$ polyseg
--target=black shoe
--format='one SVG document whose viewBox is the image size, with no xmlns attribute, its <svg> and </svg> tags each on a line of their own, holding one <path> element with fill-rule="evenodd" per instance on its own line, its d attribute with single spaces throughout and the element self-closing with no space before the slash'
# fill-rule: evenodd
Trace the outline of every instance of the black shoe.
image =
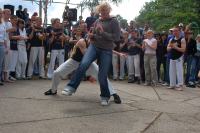
<svg viewBox="0 0 200 133">
<path fill-rule="evenodd" d="M 137 80 L 137 84 L 140 84 L 141 83 L 140 80 Z"/>
<path fill-rule="evenodd" d="M 43 76 L 39 76 L 39 79 L 43 79 L 46 80 L 47 78 Z"/>
<path fill-rule="evenodd" d="M 196 86 L 194 82 L 189 82 L 188 85 L 185 86 L 192 88 L 195 88 Z"/>
<path fill-rule="evenodd" d="M 0 80 L 0 85 L 3 86 L 4 85 Z"/>
<path fill-rule="evenodd" d="M 44 92 L 44 95 L 56 95 L 57 93 L 57 91 L 53 92 L 52 91 L 50 88 L 48 91 Z"/>
<path fill-rule="evenodd" d="M 194 88 L 196 88 L 195 84 L 191 84 L 187 85 L 187 87 Z"/>
<path fill-rule="evenodd" d="M 136 81 L 133 79 L 128 79 L 128 83 L 134 83 Z"/>
<path fill-rule="evenodd" d="M 120 95 L 114 94 L 113 93 L 114 101 L 116 104 L 121 104 L 121 100 L 119 96 Z"/>
</svg>

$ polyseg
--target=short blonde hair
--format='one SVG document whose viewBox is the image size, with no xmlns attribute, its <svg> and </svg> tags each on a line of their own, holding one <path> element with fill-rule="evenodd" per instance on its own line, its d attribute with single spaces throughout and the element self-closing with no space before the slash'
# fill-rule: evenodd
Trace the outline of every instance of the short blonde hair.
<svg viewBox="0 0 200 133">
<path fill-rule="evenodd" d="M 11 15 L 11 10 L 9 9 L 4 9 L 3 12 L 3 14 L 10 13 Z"/>
<path fill-rule="evenodd" d="M 145 33 L 150 34 L 148 33 L 154 34 L 154 31 L 153 30 L 149 30 Z"/>
<path fill-rule="evenodd" d="M 196 37 L 196 41 L 199 37 L 200 39 L 200 35 L 199 33 Z"/>
<path fill-rule="evenodd" d="M 101 10 L 106 10 L 110 12 L 111 12 L 112 9 L 109 3 L 105 2 L 102 3 L 96 7 L 96 10 L 99 14 Z"/>
</svg>

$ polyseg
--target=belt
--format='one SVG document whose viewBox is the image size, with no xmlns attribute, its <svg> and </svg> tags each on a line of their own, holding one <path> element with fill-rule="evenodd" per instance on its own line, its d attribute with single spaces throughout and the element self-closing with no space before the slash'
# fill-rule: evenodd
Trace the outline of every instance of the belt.
<svg viewBox="0 0 200 133">
<path fill-rule="evenodd" d="M 0 42 L 0 45 L 4 45 L 4 42 Z"/>
</svg>

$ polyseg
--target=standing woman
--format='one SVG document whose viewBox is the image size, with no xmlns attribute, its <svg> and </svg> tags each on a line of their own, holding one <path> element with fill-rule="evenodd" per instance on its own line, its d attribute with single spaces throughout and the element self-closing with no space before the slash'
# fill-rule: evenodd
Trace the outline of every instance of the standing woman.
<svg viewBox="0 0 200 133">
<path fill-rule="evenodd" d="M 6 30 L 5 26 L 3 22 L 3 18 L 2 15 L 3 17 L 3 12 L 1 8 L 0 9 L 0 85 L 3 85 L 2 80 L 2 76 L 3 62 L 5 54 L 5 50 L 7 50 L 6 37 Z"/>
<path fill-rule="evenodd" d="M 128 60 L 127 58 L 128 52 L 128 39 L 129 33 L 127 31 L 123 31 L 122 34 L 123 34 L 122 37 L 123 35 L 123 40 L 120 45 L 120 53 L 123 54 L 123 55 L 120 56 L 120 75 L 119 80 L 124 80 L 125 74 L 125 64 L 127 68 L 128 64 Z M 122 56 L 124 55 L 125 55 L 126 56 Z"/>
<path fill-rule="evenodd" d="M 23 78 L 21 79 L 26 79 L 25 72 L 26 72 L 27 60 L 26 44 L 26 40 L 28 39 L 25 28 L 25 21 L 21 19 L 20 20 L 19 18 L 18 23 L 19 37 L 20 38 L 17 43 L 18 51 L 18 60 L 16 70 L 16 75 L 19 79 Z"/>
<path fill-rule="evenodd" d="M 147 40 L 146 38 L 143 42 L 144 58 L 145 77 L 145 84 L 143 85 L 156 85 L 158 80 L 156 68 L 157 64 L 156 59 L 157 40 L 154 38 L 154 34 L 152 30 L 148 30 L 146 33 Z"/>
<path fill-rule="evenodd" d="M 188 30 L 189 31 L 185 32 L 186 45 L 185 56 L 186 54 L 187 70 L 185 82 L 187 87 L 195 87 L 196 75 L 196 59 L 195 54 L 197 51 L 196 41 L 197 40 L 193 39 L 193 32 Z"/>
<path fill-rule="evenodd" d="M 110 16 L 111 7 L 107 2 L 100 4 L 97 9 L 97 10 L 100 14 L 100 18 L 95 22 L 94 26 L 94 30 L 89 32 L 87 36 L 91 39 L 91 43 L 88 48 L 79 66 L 76 71 L 71 80 L 64 89 L 63 94 L 68 95 L 70 95 L 76 91 L 86 71 L 89 67 L 93 61 L 98 60 L 99 64 L 99 70 L 98 77 L 100 85 L 101 95 L 100 93 L 101 99 L 101 105 L 105 105 L 104 106 L 109 104 L 110 94 L 108 87 L 107 77 L 112 61 L 112 50 L 114 46 L 114 41 L 118 41 L 120 38 L 120 29 L 118 21 L 114 18 Z"/>
<path fill-rule="evenodd" d="M 10 19 L 12 24 L 12 27 L 16 29 L 14 30 L 13 31 L 9 33 L 10 45 L 10 51 L 11 55 L 9 68 L 10 72 L 10 77 L 15 80 L 16 76 L 16 69 L 18 57 L 17 41 L 18 39 L 19 41 L 19 34 L 17 28 L 18 17 L 14 15 L 12 15 Z"/>
<path fill-rule="evenodd" d="M 170 86 L 167 88 L 174 89 L 175 89 L 179 91 L 183 90 L 183 58 L 183 53 L 185 52 L 186 46 L 186 40 L 182 37 L 180 32 L 179 27 L 175 27 L 174 29 L 173 27 L 173 33 L 174 37 L 170 40 L 168 45 L 167 50 L 171 52 L 170 66 L 169 70 L 170 80 Z"/>
</svg>

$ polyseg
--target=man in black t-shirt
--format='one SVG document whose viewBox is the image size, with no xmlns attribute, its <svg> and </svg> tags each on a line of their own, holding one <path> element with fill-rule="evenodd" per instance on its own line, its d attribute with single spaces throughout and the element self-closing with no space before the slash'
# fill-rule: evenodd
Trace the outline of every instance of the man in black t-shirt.
<svg viewBox="0 0 200 133">
<path fill-rule="evenodd" d="M 18 9 L 16 12 L 16 16 L 21 19 L 24 19 L 24 12 L 22 10 L 22 5 L 20 5 L 19 4 Z"/>
<path fill-rule="evenodd" d="M 137 30 L 133 30 L 131 33 L 131 38 L 129 39 L 128 52 L 128 83 L 132 83 L 136 81 L 137 81 L 139 85 L 140 81 L 140 55 L 142 43 L 141 39 L 138 36 L 138 32 Z"/>
<path fill-rule="evenodd" d="M 36 23 L 31 25 L 33 26 L 27 31 L 29 39 L 30 45 L 31 45 L 29 61 L 27 77 L 29 79 L 33 78 L 32 77 L 34 64 L 37 58 L 39 59 L 39 74 L 40 78 L 45 78 L 44 67 L 44 41 L 46 37 L 45 35 L 45 31 L 43 27 L 41 26 L 42 24 L 42 19 L 39 17 L 36 18 Z"/>
<path fill-rule="evenodd" d="M 93 15 L 95 15 L 94 12 L 91 12 L 91 16 L 86 18 L 85 22 L 87 25 L 87 29 L 89 32 L 90 28 L 90 26 L 91 28 L 93 24 L 97 19 L 98 18 Z"/>
</svg>

